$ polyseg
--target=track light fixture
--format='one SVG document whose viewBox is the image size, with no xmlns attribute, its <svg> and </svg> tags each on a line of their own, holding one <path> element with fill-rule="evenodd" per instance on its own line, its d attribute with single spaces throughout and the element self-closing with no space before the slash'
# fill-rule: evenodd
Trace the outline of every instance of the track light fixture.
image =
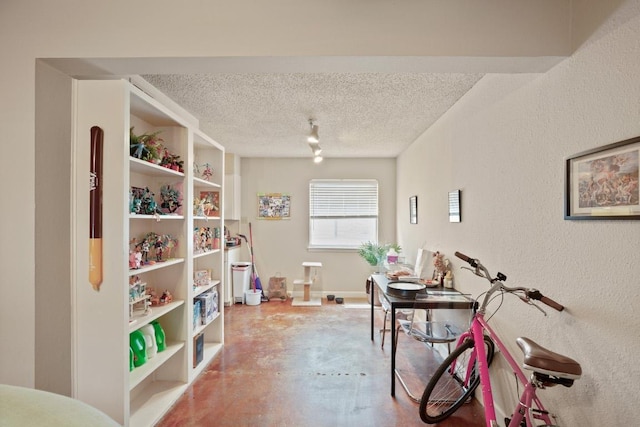
<svg viewBox="0 0 640 427">
<path fill-rule="evenodd" d="M 319 129 L 318 125 L 314 124 L 312 119 L 309 119 L 309 122 L 311 130 L 307 140 L 310 143 L 319 143 L 319 135 L 318 133 Z"/>
<path fill-rule="evenodd" d="M 317 143 L 315 144 L 309 143 L 310 146 L 314 156 L 318 156 L 322 152 L 322 148 Z"/>
<path fill-rule="evenodd" d="M 310 133 L 307 139 L 312 152 L 314 156 L 314 162 L 319 163 L 323 161 L 323 159 L 320 155 L 322 149 L 319 144 L 319 135 L 318 133 L 319 129 L 318 125 L 314 124 L 313 119 L 309 119 Z"/>
</svg>

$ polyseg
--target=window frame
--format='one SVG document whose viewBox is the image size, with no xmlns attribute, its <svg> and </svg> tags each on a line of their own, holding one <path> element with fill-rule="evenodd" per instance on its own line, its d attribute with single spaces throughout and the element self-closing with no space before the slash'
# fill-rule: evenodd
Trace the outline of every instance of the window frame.
<svg viewBox="0 0 640 427">
<path fill-rule="evenodd" d="M 375 179 L 311 179 L 309 182 L 308 249 L 312 250 L 356 251 L 364 241 L 369 241 L 377 242 L 379 230 L 379 182 Z M 362 238 L 347 244 L 333 243 L 319 243 L 313 233 L 314 227 L 313 220 L 326 219 L 334 219 L 339 220 L 340 218 L 351 219 L 374 219 L 373 232 Z M 317 214 L 318 197 L 326 196 L 326 192 L 331 193 L 331 187 L 339 187 L 344 185 L 345 189 L 350 187 L 351 191 L 342 192 L 341 200 L 345 201 L 352 200 L 360 200 L 362 206 L 352 203 L 342 207 L 336 206 L 324 208 L 325 214 Z M 361 193 L 361 198 L 357 199 L 359 193 Z M 339 224 L 336 222 L 336 231 Z M 356 214 L 351 214 L 355 210 Z M 318 191 L 322 192 L 319 196 Z"/>
</svg>

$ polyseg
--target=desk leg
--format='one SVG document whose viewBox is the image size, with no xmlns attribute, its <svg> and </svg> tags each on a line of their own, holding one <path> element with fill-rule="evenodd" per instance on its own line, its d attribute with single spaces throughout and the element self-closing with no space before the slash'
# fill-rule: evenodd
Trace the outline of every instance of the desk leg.
<svg viewBox="0 0 640 427">
<path fill-rule="evenodd" d="M 396 354 L 396 326 L 396 313 L 395 308 L 392 304 L 390 311 L 391 311 L 391 323 L 390 327 L 391 337 L 391 345 L 392 343 L 391 352 L 391 396 L 394 397 L 395 395 L 395 376 Z"/>
<path fill-rule="evenodd" d="M 371 305 L 371 341 L 374 341 L 374 307 L 373 290 L 373 286 L 377 286 L 373 281 L 371 278 L 369 285 L 369 289 L 371 298 L 370 297 Z"/>
</svg>

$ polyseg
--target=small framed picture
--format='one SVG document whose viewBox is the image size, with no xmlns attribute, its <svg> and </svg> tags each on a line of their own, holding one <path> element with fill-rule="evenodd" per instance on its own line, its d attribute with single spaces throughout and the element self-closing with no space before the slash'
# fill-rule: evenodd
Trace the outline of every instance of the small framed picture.
<svg viewBox="0 0 640 427">
<path fill-rule="evenodd" d="M 418 207 L 417 202 L 417 196 L 411 196 L 409 201 L 410 223 L 411 224 L 417 224 Z"/>
<path fill-rule="evenodd" d="M 455 190 L 448 193 L 448 202 L 449 218 L 449 222 L 453 222 L 457 223 L 461 222 L 461 217 L 460 190 Z"/>
<path fill-rule="evenodd" d="M 579 153 L 566 159 L 565 196 L 565 220 L 581 220 L 586 219 L 601 220 L 640 219 L 639 175 L 640 153 L 640 137 L 629 139 Z"/>
<path fill-rule="evenodd" d="M 291 195 L 280 193 L 269 193 L 267 194 L 258 194 L 258 219 L 279 220 L 291 218 Z"/>
</svg>

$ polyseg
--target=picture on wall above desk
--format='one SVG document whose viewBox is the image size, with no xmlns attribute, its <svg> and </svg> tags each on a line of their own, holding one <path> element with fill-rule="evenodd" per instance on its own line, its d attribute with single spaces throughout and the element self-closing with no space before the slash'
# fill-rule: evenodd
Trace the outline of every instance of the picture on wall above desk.
<svg viewBox="0 0 640 427">
<path fill-rule="evenodd" d="M 291 197 L 290 195 L 279 193 L 258 193 L 258 219 L 264 219 L 273 220 L 290 219 Z"/>
<path fill-rule="evenodd" d="M 461 211 L 460 194 L 461 194 L 460 190 L 455 190 L 448 193 L 449 222 L 461 222 Z"/>
<path fill-rule="evenodd" d="M 417 224 L 417 196 L 411 196 L 409 202 L 410 222 L 410 224 Z"/>
<path fill-rule="evenodd" d="M 640 219 L 639 175 L 640 155 L 640 137 L 629 139 L 579 153 L 570 157 L 566 161 L 565 198 L 565 219 Z"/>
</svg>

